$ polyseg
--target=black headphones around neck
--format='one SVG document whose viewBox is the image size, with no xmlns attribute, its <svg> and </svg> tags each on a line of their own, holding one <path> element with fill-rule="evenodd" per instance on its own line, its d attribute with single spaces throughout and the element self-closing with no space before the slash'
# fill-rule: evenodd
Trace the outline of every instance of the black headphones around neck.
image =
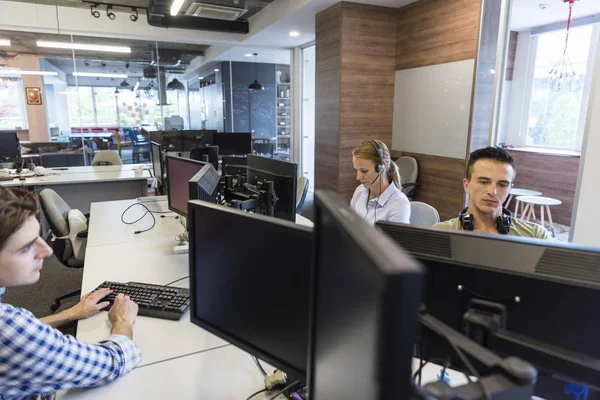
<svg viewBox="0 0 600 400">
<path fill-rule="evenodd" d="M 510 211 L 504 208 L 502 210 L 502 214 L 496 218 L 496 228 L 500 234 L 509 234 L 512 221 L 512 215 Z M 459 219 L 463 230 L 473 231 L 475 224 L 474 218 L 472 214 L 466 214 L 468 207 L 465 207 L 459 215 Z"/>
<path fill-rule="evenodd" d="M 383 151 L 381 147 L 377 141 L 375 140 L 368 140 L 369 143 L 373 146 L 377 153 L 379 158 L 379 162 L 377 164 L 375 168 L 376 172 L 379 174 L 385 170 L 385 166 L 384 162 Z"/>
</svg>

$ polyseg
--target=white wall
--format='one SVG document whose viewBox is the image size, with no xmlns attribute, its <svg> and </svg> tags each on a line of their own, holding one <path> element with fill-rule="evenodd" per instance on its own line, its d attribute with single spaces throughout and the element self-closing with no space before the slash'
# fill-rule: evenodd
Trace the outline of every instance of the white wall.
<svg viewBox="0 0 600 400">
<path fill-rule="evenodd" d="M 579 177 L 576 192 L 574 209 L 572 218 L 570 238 L 572 242 L 594 246 L 600 246 L 600 235 L 598 231 L 600 224 L 600 208 L 598 204 L 598 195 L 600 191 L 600 62 L 595 62 L 587 119 L 579 170 Z M 600 41 L 599 41 L 596 54 L 600 54 Z"/>
<path fill-rule="evenodd" d="M 393 125 L 392 148 L 395 150 L 464 159 L 466 153 L 474 68 L 474 59 L 462 61 L 398 71 L 396 71 L 395 82 Z"/>
</svg>

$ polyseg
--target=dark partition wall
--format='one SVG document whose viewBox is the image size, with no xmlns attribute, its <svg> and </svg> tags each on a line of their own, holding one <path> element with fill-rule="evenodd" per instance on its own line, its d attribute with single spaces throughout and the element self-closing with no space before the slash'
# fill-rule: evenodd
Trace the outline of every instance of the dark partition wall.
<svg viewBox="0 0 600 400">
<path fill-rule="evenodd" d="M 275 64 L 234 62 L 226 62 L 222 64 L 225 105 L 225 131 L 230 132 L 252 132 L 252 137 L 276 138 L 276 71 Z M 258 91 L 248 91 L 248 85 L 256 79 L 263 85 L 264 90 Z"/>
</svg>

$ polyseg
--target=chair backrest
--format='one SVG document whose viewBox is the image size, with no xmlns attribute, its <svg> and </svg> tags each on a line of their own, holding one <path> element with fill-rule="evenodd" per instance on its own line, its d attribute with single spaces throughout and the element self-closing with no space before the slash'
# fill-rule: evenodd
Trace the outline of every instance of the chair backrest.
<svg viewBox="0 0 600 400">
<path fill-rule="evenodd" d="M 303 176 L 297 179 L 297 183 L 296 204 L 296 213 L 300 213 L 304 203 L 308 190 L 309 183 L 307 178 Z"/>
<path fill-rule="evenodd" d="M 256 142 L 258 143 L 254 143 L 253 149 L 256 154 L 267 154 L 271 156 L 272 158 L 274 151 L 275 147 L 275 143 L 264 143 Z"/>
<path fill-rule="evenodd" d="M 440 220 L 438 211 L 430 205 L 422 202 L 414 201 L 410 203 L 411 207 L 410 224 L 420 225 L 427 226 L 431 226 L 441 221 Z"/>
<path fill-rule="evenodd" d="M 218 167 L 218 156 L 219 146 L 205 146 L 203 147 L 199 147 L 193 148 L 190 152 L 190 158 L 194 160 L 203 161 L 203 156 L 206 155 L 208 156 L 208 162 L 212 163 L 216 170 Z"/>
<path fill-rule="evenodd" d="M 401 181 L 402 184 L 416 183 L 418 175 L 418 165 L 416 159 L 412 157 L 406 156 L 402 156 L 395 161 L 398 166 L 400 171 Z"/>
<path fill-rule="evenodd" d="M 40 201 L 44 215 L 54 235 L 58 237 L 69 235 L 68 214 L 71 208 L 53 189 L 43 189 L 40 193 Z"/>
<path fill-rule="evenodd" d="M 92 161 L 92 166 L 103 165 L 122 165 L 123 163 L 117 152 L 112 151 L 108 150 L 102 150 L 96 153 Z"/>
</svg>

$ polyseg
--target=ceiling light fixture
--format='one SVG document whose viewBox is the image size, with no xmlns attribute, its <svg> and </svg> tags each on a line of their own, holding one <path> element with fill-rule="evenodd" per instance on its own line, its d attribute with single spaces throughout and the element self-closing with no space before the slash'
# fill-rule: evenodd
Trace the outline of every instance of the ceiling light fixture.
<svg viewBox="0 0 600 400">
<path fill-rule="evenodd" d="M 16 70 L 0 70 L 0 75 L 7 75 L 11 76 L 18 75 L 30 75 L 51 76 L 57 76 L 58 74 L 57 72 L 51 71 L 36 71 Z"/>
<path fill-rule="evenodd" d="M 204 77 L 201 76 L 197 79 L 201 80 L 205 78 Z"/>
<path fill-rule="evenodd" d="M 96 5 L 91 3 L 90 8 L 91 15 L 95 17 L 96 18 L 100 18 L 100 12 L 94 8 L 96 8 Z"/>
<path fill-rule="evenodd" d="M 127 53 L 131 53 L 131 48 L 126 46 L 120 46 L 102 45 L 82 43 L 78 43 L 60 42 L 39 40 L 36 43 L 38 47 L 55 48 L 63 49 L 84 50 L 93 51 L 110 52 Z"/>
<path fill-rule="evenodd" d="M 217 67 L 216 69 L 215 67 L 214 72 L 219 72 L 220 71 Z"/>
<path fill-rule="evenodd" d="M 11 46 L 11 41 L 7 39 L 0 39 L 0 46 Z"/>
<path fill-rule="evenodd" d="M 300 35 L 298 31 L 290 31 L 289 34 L 292 37 L 298 37 Z"/>
<path fill-rule="evenodd" d="M 133 7 L 132 8 L 132 14 L 130 15 L 130 19 L 132 22 L 136 22 L 138 20 L 139 16 L 137 8 Z"/>
<path fill-rule="evenodd" d="M 179 81 L 175 78 L 170 82 L 168 83 L 166 88 L 169 90 L 185 90 L 185 86 Z"/>
<path fill-rule="evenodd" d="M 253 55 L 253 53 L 245 53 L 245 55 L 244 53 L 245 57 L 252 57 Z"/>
<path fill-rule="evenodd" d="M 129 76 L 127 74 L 105 73 L 82 72 L 75 72 L 71 75 L 79 77 L 91 77 L 110 78 L 114 78 L 125 79 Z"/>
<path fill-rule="evenodd" d="M 106 10 L 107 14 L 107 17 L 111 20 L 115 20 L 116 16 L 112 11 L 112 6 L 110 5 L 108 5 Z"/>
<path fill-rule="evenodd" d="M 264 90 L 264 89 L 263 85 L 260 84 L 257 79 L 257 58 L 256 58 L 258 54 L 257 53 L 253 53 L 253 54 L 255 58 L 254 66 L 255 72 L 255 79 L 248 87 L 249 90 L 253 91 Z"/>
<path fill-rule="evenodd" d="M 173 16 L 177 16 L 177 15 L 181 8 L 184 2 L 184 0 L 173 0 L 170 10 L 170 15 Z"/>
<path fill-rule="evenodd" d="M 128 83 L 126 79 L 124 79 L 123 82 L 121 82 L 119 86 L 123 88 L 127 88 L 130 87 L 130 84 Z"/>
<path fill-rule="evenodd" d="M 115 88 L 114 94 L 119 94 L 120 93 L 118 89 L 119 88 Z"/>
</svg>

